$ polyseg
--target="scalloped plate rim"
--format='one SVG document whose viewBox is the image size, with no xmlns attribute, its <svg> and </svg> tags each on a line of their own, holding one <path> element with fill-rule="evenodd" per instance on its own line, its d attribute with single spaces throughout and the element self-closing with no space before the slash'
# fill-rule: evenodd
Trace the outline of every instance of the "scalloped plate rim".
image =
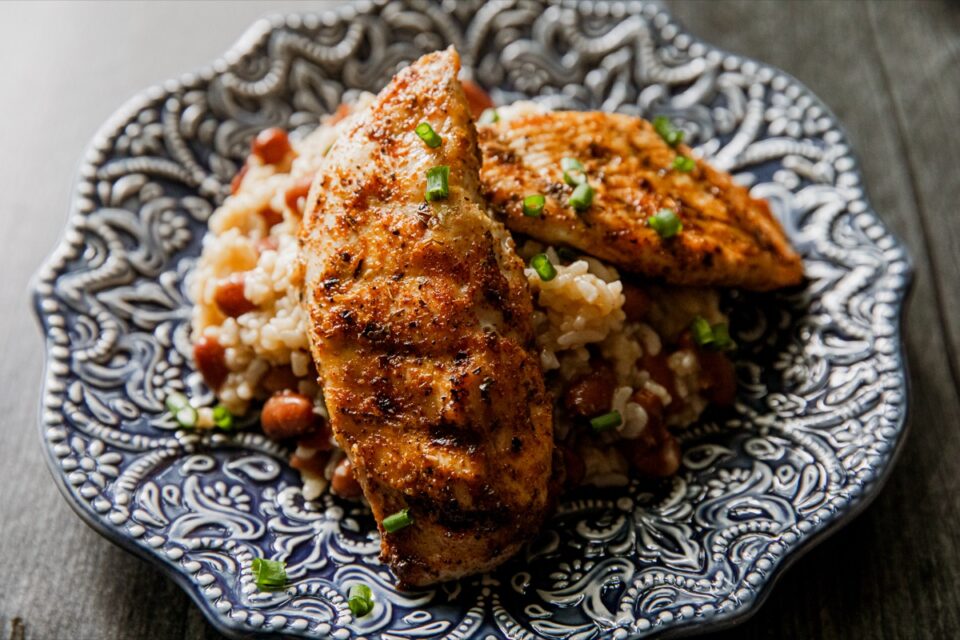
<svg viewBox="0 0 960 640">
<path fill-rule="evenodd" d="M 95 163 L 90 158 L 99 141 L 117 134 L 119 123 L 147 103 L 177 88 L 185 88 L 202 75 L 219 73 L 216 68 L 230 65 L 254 52 L 262 39 L 274 29 L 285 26 L 291 16 L 320 18 L 323 14 L 359 11 L 345 2 L 325 11 L 270 12 L 255 20 L 224 52 L 209 63 L 165 81 L 152 84 L 138 91 L 111 113 L 85 146 L 73 176 L 65 225 L 52 248 L 29 281 L 30 305 L 42 335 L 44 348 L 43 380 L 37 426 L 45 464 L 64 500 L 86 525 L 113 544 L 156 567 L 185 593 L 217 631 L 231 638 L 278 638 L 276 633 L 258 631 L 219 612 L 196 590 L 185 574 L 172 566 L 168 560 L 104 525 L 86 506 L 75 500 L 45 438 L 42 400 L 47 394 L 47 376 L 50 364 L 46 317 L 42 307 L 41 281 L 66 241 L 66 234 L 75 229 L 78 216 L 76 199 L 84 168 Z M 904 282 L 895 302 L 897 317 L 897 360 L 905 381 L 903 409 L 897 420 L 897 437 L 884 466 L 879 469 L 863 493 L 832 518 L 821 522 L 781 558 L 762 583 L 756 585 L 754 597 L 727 613 L 683 621 L 652 633 L 628 635 L 625 640 L 640 638 L 681 638 L 733 628 L 752 618 L 764 604 L 784 574 L 810 551 L 858 517 L 873 503 L 888 481 L 901 454 L 910 429 L 911 387 L 905 340 L 906 309 L 912 296 L 915 279 L 915 265 L 905 243 L 886 223 L 872 205 L 870 197 L 864 192 L 861 199 L 867 204 L 866 212 L 879 221 L 901 252 L 906 267 L 902 274 Z M 804 83 L 780 68 L 739 53 L 732 53 L 693 34 L 657 0 L 653 0 L 659 15 L 664 15 L 680 32 L 709 49 L 737 57 L 785 77 L 816 101 L 841 135 L 842 142 L 849 142 L 846 128 L 830 107 Z M 850 171 L 862 178 L 861 164 L 854 149 L 849 152 L 855 163 Z M 369 0 L 372 5 L 386 4 L 386 0 Z M 299 637 L 320 638 L 315 635 L 295 634 Z M 555 4 L 568 7 L 568 2 L 561 0 Z"/>
</svg>

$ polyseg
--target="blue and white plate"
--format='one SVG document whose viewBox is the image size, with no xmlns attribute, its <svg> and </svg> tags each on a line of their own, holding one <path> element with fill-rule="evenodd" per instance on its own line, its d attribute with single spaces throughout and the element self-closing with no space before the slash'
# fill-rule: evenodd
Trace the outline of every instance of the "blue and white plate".
<svg viewBox="0 0 960 640">
<path fill-rule="evenodd" d="M 836 117 L 807 89 L 777 69 L 712 48 L 688 34 L 658 5 L 623 1 L 548 4 L 519 0 L 428 3 L 364 2 L 319 15 L 290 15 L 257 22 L 224 57 L 206 68 L 144 91 L 105 124 L 85 155 L 64 240 L 38 275 L 34 304 L 46 335 L 47 361 L 41 432 L 52 474 L 81 518 L 108 538 L 158 565 L 186 590 L 216 627 L 230 636 L 280 634 L 305 637 L 618 639 L 699 631 L 747 617 L 791 560 L 863 507 L 879 490 L 904 439 L 907 396 L 900 322 L 911 271 L 908 255 L 867 203 L 856 163 Z M 475 77 L 500 103 L 528 96 L 557 107 L 668 115 L 684 127 L 697 151 L 766 198 L 805 258 L 806 287 L 777 295 L 730 295 L 741 392 L 734 411 L 712 414 L 684 434 L 681 472 L 669 482 L 580 492 L 566 499 L 524 554 L 497 572 L 418 592 L 399 593 L 377 557 L 379 542 L 367 511 L 331 496 L 305 503 L 285 450 L 253 430 L 233 434 L 178 431 L 164 412 L 160 390 L 177 388 L 212 402 L 191 364 L 185 279 L 198 255 L 208 216 L 223 199 L 256 131 L 274 125 L 306 133 L 351 90 L 376 91 L 409 60 L 454 43 Z M 261 593 L 250 575 L 255 556 L 286 559 L 291 583 L 284 592 Z M 373 586 L 377 604 L 371 615 L 354 620 L 344 596 L 357 580 Z"/>
</svg>

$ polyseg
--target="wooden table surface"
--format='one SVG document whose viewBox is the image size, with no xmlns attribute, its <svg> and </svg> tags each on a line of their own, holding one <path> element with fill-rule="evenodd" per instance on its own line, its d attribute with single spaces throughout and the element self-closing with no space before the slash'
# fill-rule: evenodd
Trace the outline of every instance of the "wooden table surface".
<svg viewBox="0 0 960 640">
<path fill-rule="evenodd" d="M 960 399 L 958 395 L 960 300 L 960 4 L 949 2 L 772 2 L 732 1 L 667 3 L 692 32 L 717 46 L 776 65 L 800 79 L 828 104 L 844 124 L 862 162 L 866 189 L 876 210 L 907 244 L 917 267 L 905 334 L 911 372 L 911 434 L 884 493 L 859 518 L 808 554 L 787 572 L 753 620 L 716 638 L 960 638 Z M 114 109 L 139 89 L 198 67 L 220 54 L 257 17 L 267 12 L 316 8 L 317 4 L 250 2 L 234 4 L 0 4 L 0 238 L 4 276 L 0 283 L 0 567 L 0 639 L 93 638 L 219 638 L 186 596 L 158 571 L 102 539 L 76 517 L 56 489 L 42 460 L 36 420 L 42 371 L 40 335 L 28 309 L 28 280 L 62 233 L 76 165 L 89 138 Z"/>
</svg>

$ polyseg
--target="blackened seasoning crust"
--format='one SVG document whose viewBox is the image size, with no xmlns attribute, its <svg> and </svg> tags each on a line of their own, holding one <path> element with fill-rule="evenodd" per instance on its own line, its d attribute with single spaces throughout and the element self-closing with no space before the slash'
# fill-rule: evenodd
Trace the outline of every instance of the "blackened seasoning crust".
<svg viewBox="0 0 960 640">
<path fill-rule="evenodd" d="M 404 585 L 419 586 L 484 571 L 504 561 L 536 533 L 547 511 L 553 447 L 551 408 L 534 348 L 531 298 L 520 261 L 505 230 L 482 211 L 478 176 L 480 160 L 475 131 L 457 76 L 460 61 L 453 49 L 426 56 L 397 75 L 367 111 L 353 116 L 319 168 L 323 187 L 315 186 L 305 208 L 301 241 L 306 268 L 305 303 L 310 319 L 310 338 L 335 436 L 345 451 L 377 521 L 407 507 L 415 523 L 392 534 L 382 530 L 382 555 Z M 427 203 L 424 198 L 427 170 L 440 164 L 450 166 L 448 198 Z M 444 141 L 437 149 L 428 148 L 413 131 L 420 122 L 428 122 Z"/>
</svg>

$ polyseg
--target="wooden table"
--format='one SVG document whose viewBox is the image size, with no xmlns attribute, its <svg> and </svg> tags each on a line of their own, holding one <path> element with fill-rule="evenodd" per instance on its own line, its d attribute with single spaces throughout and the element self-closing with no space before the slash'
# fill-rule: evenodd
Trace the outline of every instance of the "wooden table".
<svg viewBox="0 0 960 640">
<path fill-rule="evenodd" d="M 754 620 L 716 638 L 960 638 L 960 401 L 958 397 L 960 278 L 960 5 L 952 3 L 766 2 L 739 0 L 720 2 L 669 2 L 671 9 L 694 33 L 719 46 L 779 66 L 804 82 L 831 107 L 845 125 L 863 166 L 867 191 L 877 211 L 907 243 L 915 260 L 916 278 L 906 324 L 912 388 L 911 434 L 885 491 L 865 513 L 790 569 Z M 0 219 L 4 274 L 0 287 L 0 497 L 0 639 L 91 638 L 218 638 L 186 596 L 156 570 L 99 537 L 76 517 L 56 490 L 42 459 L 36 424 L 42 363 L 40 336 L 28 308 L 28 280 L 61 234 L 77 162 L 87 141 L 115 107 L 141 88 L 202 65 L 221 53 L 259 14 L 316 7 L 288 2 L 236 4 L 0 4 Z"/>
</svg>

